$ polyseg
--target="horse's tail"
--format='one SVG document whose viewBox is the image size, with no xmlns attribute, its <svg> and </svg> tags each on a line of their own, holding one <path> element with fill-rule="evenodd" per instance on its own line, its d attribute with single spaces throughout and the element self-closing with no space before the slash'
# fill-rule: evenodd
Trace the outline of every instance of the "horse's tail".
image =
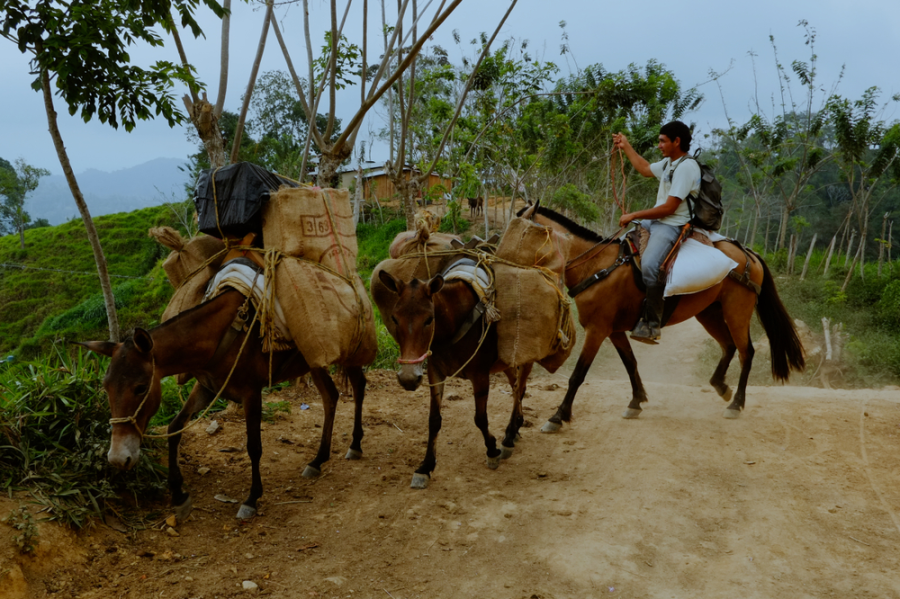
<svg viewBox="0 0 900 599">
<path fill-rule="evenodd" d="M 761 257 L 757 256 L 762 266 L 764 275 L 757 305 L 757 313 L 770 343 L 773 379 L 784 381 L 789 379 L 791 370 L 802 371 L 805 367 L 805 361 L 803 348 L 793 321 L 787 312 L 777 292 L 772 274 Z"/>
</svg>

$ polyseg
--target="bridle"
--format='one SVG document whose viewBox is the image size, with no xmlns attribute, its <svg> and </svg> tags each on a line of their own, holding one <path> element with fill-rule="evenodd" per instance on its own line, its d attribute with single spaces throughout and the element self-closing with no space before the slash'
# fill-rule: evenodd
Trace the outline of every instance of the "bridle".
<svg viewBox="0 0 900 599">
<path fill-rule="evenodd" d="M 139 433 L 143 438 L 144 433 L 138 425 L 136 419 L 138 415 L 148 399 L 153 387 L 153 383 L 155 376 L 155 357 L 151 355 L 152 370 L 151 371 L 150 384 L 135 412 L 130 416 L 124 417 L 110 418 L 109 422 L 110 425 L 121 424 L 133 424 Z"/>
</svg>

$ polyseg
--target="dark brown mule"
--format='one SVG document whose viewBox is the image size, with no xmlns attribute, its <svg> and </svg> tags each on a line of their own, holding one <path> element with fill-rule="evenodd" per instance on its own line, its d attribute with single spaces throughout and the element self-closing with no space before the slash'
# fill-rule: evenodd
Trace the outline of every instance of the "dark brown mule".
<svg viewBox="0 0 900 599">
<path fill-rule="evenodd" d="M 624 260 L 619 241 L 606 239 L 551 210 L 541 207 L 522 209 L 519 214 L 569 235 L 565 283 L 570 290 L 595 275 L 597 282 L 574 296 L 580 320 L 585 330 L 584 346 L 569 381 L 567 392 L 557 411 L 541 429 L 545 432 L 556 432 L 563 422 L 571 421 L 573 400 L 603 341 L 610 337 L 625 366 L 632 384 L 633 398 L 622 417 L 637 418 L 647 397 L 638 372 L 636 360 L 626 333 L 632 329 L 640 316 L 644 294 L 635 283 L 640 274 L 634 272 L 626 254 Z M 681 296 L 676 308 L 666 324 L 671 326 L 694 316 L 721 346 L 722 356 L 709 382 L 725 401 L 732 399 L 732 393 L 725 381 L 725 375 L 736 350 L 740 355 L 741 371 L 736 392 L 724 415 L 728 418 L 738 418 L 745 404 L 745 393 L 754 351 L 750 338 L 749 323 L 755 308 L 770 342 L 773 378 L 787 381 L 791 370 L 803 370 L 805 363 L 803 350 L 794 325 L 778 295 L 773 278 L 764 261 L 754 253 L 745 251 L 736 244 L 723 241 L 714 245 L 738 263 L 737 274 L 743 277 L 749 264 L 749 284 L 729 277 L 710 288 L 694 294 Z M 751 288 L 754 284 L 760 290 L 759 295 Z"/>
<path fill-rule="evenodd" d="M 378 304 L 383 317 L 391 319 L 393 334 L 400 348 L 398 380 L 405 389 L 413 391 L 422 383 L 424 363 L 428 359 L 428 379 L 430 386 L 429 437 L 425 458 L 416 470 L 411 483 L 412 488 L 426 488 L 436 465 L 435 443 L 441 427 L 441 405 L 445 378 L 454 374 L 472 383 L 476 409 L 475 424 L 482 433 L 487 451 L 487 465 L 493 469 L 512 454 L 518 432 L 524 421 L 521 402 L 533 364 L 512 368 L 498 361 L 496 327 L 490 327 L 484 336 L 483 320 L 476 322 L 459 340 L 454 339 L 480 299 L 468 284 L 460 280 L 445 281 L 440 274 L 427 281 L 416 279 L 406 282 L 398 280 L 384 270 L 379 270 L 377 281 L 373 276 L 373 285 L 383 284 L 396 300 L 392 305 Z M 505 372 L 513 389 L 513 411 L 500 449 L 488 428 L 487 405 L 491 372 Z M 373 293 L 376 300 L 385 294 Z"/>
<path fill-rule="evenodd" d="M 251 461 L 252 481 L 249 495 L 238 510 L 237 518 L 247 519 L 255 515 L 257 502 L 263 491 L 260 475 L 262 390 L 269 382 L 270 353 L 263 353 L 257 326 L 249 332 L 252 337 L 241 352 L 245 334 L 239 333 L 229 342 L 222 343 L 245 299 L 238 291 L 229 291 L 205 303 L 182 313 L 149 331 L 137 328 L 132 337 L 123 342 L 93 341 L 80 344 L 91 350 L 112 357 L 104 381 L 113 420 L 134 418 L 130 422 L 114 422 L 108 459 L 113 467 L 132 469 L 140 457 L 141 438 L 150 420 L 160 406 L 160 382 L 163 377 L 184 373 L 191 373 L 198 381 L 185 404 L 168 427 L 169 436 L 169 486 L 178 517 L 184 519 L 192 508 L 189 493 L 182 491 L 183 478 L 178 465 L 178 448 L 182 430 L 192 415 L 202 410 L 214 399 L 234 367 L 222 396 L 243 406 L 246 420 L 247 451 Z M 319 451 L 303 472 L 304 477 L 318 476 L 322 464 L 330 458 L 334 415 L 339 393 L 326 369 L 311 369 L 298 351 L 280 351 L 272 354 L 272 383 L 297 378 L 309 372 L 323 400 L 325 419 Z M 355 402 L 355 418 L 352 442 L 346 459 L 360 459 L 362 452 L 361 413 L 366 381 L 361 367 L 345 368 L 352 385 Z"/>
<path fill-rule="evenodd" d="M 480 196 L 475 198 L 467 198 L 470 210 L 470 217 L 476 217 L 483 213 L 483 209 L 484 201 L 483 197 Z"/>
</svg>

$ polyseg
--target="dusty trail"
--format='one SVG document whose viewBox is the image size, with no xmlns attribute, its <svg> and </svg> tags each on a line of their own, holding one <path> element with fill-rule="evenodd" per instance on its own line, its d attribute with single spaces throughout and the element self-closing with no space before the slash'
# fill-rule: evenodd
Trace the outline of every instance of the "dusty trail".
<svg viewBox="0 0 900 599">
<path fill-rule="evenodd" d="M 14 561 L 5 539 L 9 530 L 0 526 L 0 572 L 0 597 L 69 597 L 228 597 L 245 595 L 240 583 L 250 579 L 273 597 L 451 598 L 726 597 L 900 597 L 900 393 L 896 390 L 831 391 L 798 387 L 750 387 L 747 412 L 736 421 L 722 419 L 723 402 L 670 352 L 642 346 L 636 350 L 651 401 L 637 421 L 619 418 L 631 395 L 625 374 L 612 348 L 604 349 L 575 402 L 576 421 L 553 436 L 538 431 L 564 395 L 567 376 L 536 373 L 526 401 L 528 422 L 514 455 L 495 472 L 485 468 L 483 443 L 474 424 L 470 387 L 459 381 L 449 386 L 435 477 L 425 492 L 408 489 L 411 474 L 425 452 L 427 392 L 403 393 L 388 372 L 372 373 L 366 411 L 365 457 L 360 463 L 341 460 L 351 425 L 351 403 L 339 405 L 334 458 L 314 484 L 298 476 L 314 452 L 322 410 L 309 390 L 290 390 L 294 414 L 264 427 L 262 515 L 244 526 L 234 520 L 235 507 L 214 501 L 217 492 L 242 498 L 250 469 L 243 453 L 219 453 L 220 448 L 243 447 L 242 422 L 234 419 L 212 439 L 200 430 L 185 436 L 184 471 L 198 507 L 175 539 L 156 529 L 125 535 L 101 525 L 77 535 L 41 528 L 56 542 L 43 544 L 39 559 Z M 665 330 L 664 342 L 695 354 L 706 335 L 695 322 Z M 497 378 L 489 406 L 493 433 L 499 436 L 508 418 L 507 385 Z M 202 477 L 196 469 L 205 465 L 213 471 Z M 311 410 L 296 409 L 301 400 L 311 404 Z"/>
</svg>

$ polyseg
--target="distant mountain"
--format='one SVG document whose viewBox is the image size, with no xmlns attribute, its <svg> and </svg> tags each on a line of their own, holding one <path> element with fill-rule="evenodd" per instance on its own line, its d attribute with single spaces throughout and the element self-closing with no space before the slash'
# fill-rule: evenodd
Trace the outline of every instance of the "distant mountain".
<svg viewBox="0 0 900 599">
<path fill-rule="evenodd" d="M 190 182 L 190 174 L 178 167 L 186 168 L 186 160 L 174 158 L 158 158 L 137 166 L 108 173 L 93 168 L 75 175 L 93 217 L 122 212 L 128 212 L 169 202 L 186 200 L 185 185 Z M 26 202 L 26 210 L 33 219 L 46 218 L 53 226 L 80 216 L 64 176 L 54 175 L 42 179 L 39 186 Z"/>
</svg>

